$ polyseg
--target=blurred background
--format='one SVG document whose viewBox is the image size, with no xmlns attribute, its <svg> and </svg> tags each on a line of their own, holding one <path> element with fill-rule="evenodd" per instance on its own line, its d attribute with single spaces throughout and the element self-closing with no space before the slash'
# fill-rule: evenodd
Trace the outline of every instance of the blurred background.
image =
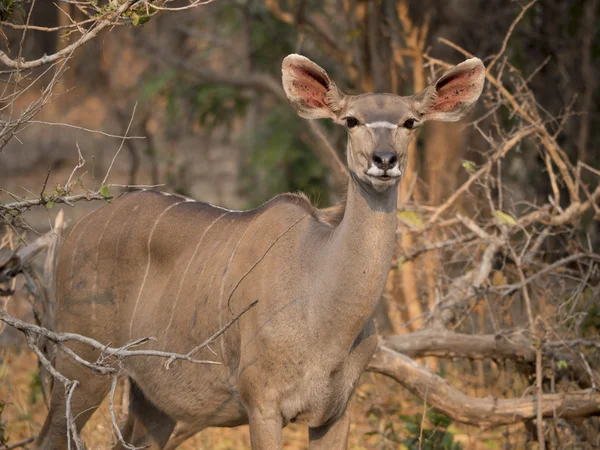
<svg viewBox="0 0 600 450">
<path fill-rule="evenodd" d="M 69 224 L 131 186 L 145 185 L 234 209 L 254 208 L 280 192 L 303 191 L 322 209 L 342 200 L 345 183 L 345 130 L 326 121 L 310 122 L 299 118 L 287 104 L 280 82 L 282 59 L 290 53 L 302 53 L 323 67 L 345 93 L 384 92 L 407 95 L 419 92 L 451 66 L 475 54 L 489 69 L 482 99 L 467 120 L 457 124 L 427 123 L 410 148 L 409 169 L 400 186 L 398 240 L 393 265 L 377 316 L 379 332 L 399 347 L 420 333 L 432 333 L 427 348 L 406 346 L 405 353 L 470 397 L 518 398 L 535 393 L 597 392 L 600 342 L 599 210 L 600 122 L 597 85 L 600 72 L 599 10 L 597 0 L 540 0 L 531 2 L 496 0 L 215 0 L 211 2 L 32 1 L 0 0 L 0 234 L 6 254 L 48 232 L 62 209 Z M 550 417 L 541 424 L 532 415 L 486 428 L 418 395 L 411 380 L 396 382 L 368 372 L 354 400 L 350 449 L 367 449 L 600 448 L 598 410 L 574 418 Z M 35 358 L 18 331 L 6 326 L 0 337 L 0 447 L 36 434 L 46 414 Z M 516 335 L 527 338 L 525 357 L 518 347 L 500 355 L 490 343 L 482 350 L 446 348 L 438 331 L 481 337 Z M 182 448 L 249 449 L 247 428 L 233 430 L 209 430 L 193 438 Z M 34 322 L 35 298 L 19 280 L 0 301 L 9 313 Z M 107 408 L 96 413 L 83 435 L 89 448 L 105 448 L 113 433 Z M 285 433 L 285 449 L 306 448 L 305 430 L 293 427 Z"/>
</svg>

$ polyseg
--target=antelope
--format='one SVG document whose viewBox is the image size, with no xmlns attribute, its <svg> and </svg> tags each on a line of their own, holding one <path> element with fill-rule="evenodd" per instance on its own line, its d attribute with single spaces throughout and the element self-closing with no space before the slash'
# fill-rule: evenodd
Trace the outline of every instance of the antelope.
<svg viewBox="0 0 600 450">
<path fill-rule="evenodd" d="M 199 365 L 176 361 L 169 369 L 154 357 L 124 358 L 123 369 L 131 382 L 129 415 L 122 432 L 126 442 L 155 449 L 173 448 L 183 439 L 172 431 L 176 426 L 188 436 L 207 427 L 230 427 L 249 423 L 252 450 L 274 450 L 282 448 L 282 428 L 292 421 L 309 426 L 309 450 L 334 450 L 347 448 L 350 415 L 347 407 L 361 375 L 376 350 L 377 340 L 372 316 L 384 289 L 396 240 L 398 184 L 407 166 L 407 149 L 416 128 L 429 120 L 456 121 L 464 117 L 482 93 L 485 69 L 480 59 L 469 59 L 449 70 L 423 91 L 410 97 L 384 94 L 344 95 L 322 68 L 302 55 L 292 54 L 283 59 L 282 78 L 285 94 L 300 117 L 308 119 L 327 118 L 347 128 L 347 161 L 349 172 L 346 200 L 335 217 L 315 208 L 303 194 L 281 194 L 252 211 L 233 211 L 179 196 L 150 191 L 130 192 L 85 216 L 73 227 L 62 248 L 57 267 L 56 331 L 79 333 L 115 346 L 148 336 L 156 336 L 149 348 L 184 353 L 197 346 L 255 300 L 259 302 L 220 336 L 205 358 L 214 357 L 220 365 Z M 108 392 L 112 379 L 98 375 L 58 350 L 53 365 L 64 376 L 81 382 L 70 401 L 77 428 L 81 429 Z M 49 412 L 35 446 L 44 449 L 67 449 L 65 393 L 61 383 L 53 383 Z M 94 361 L 99 353 L 77 343 L 69 345 L 82 357 Z"/>
</svg>

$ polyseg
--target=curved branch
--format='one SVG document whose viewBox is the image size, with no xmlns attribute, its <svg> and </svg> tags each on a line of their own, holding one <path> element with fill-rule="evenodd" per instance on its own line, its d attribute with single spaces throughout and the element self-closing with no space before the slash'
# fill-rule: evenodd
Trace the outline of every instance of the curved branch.
<svg viewBox="0 0 600 450">
<path fill-rule="evenodd" d="M 388 376 L 404 386 L 412 393 L 423 400 L 426 394 L 428 403 L 457 422 L 487 428 L 516 423 L 535 418 L 538 406 L 538 399 L 534 396 L 525 396 L 513 399 L 477 398 L 467 395 L 452 386 L 445 380 L 421 366 L 407 356 L 400 354 L 385 346 L 381 345 L 366 370 Z M 573 418 L 600 415 L 600 393 L 590 389 L 566 393 L 548 394 L 543 395 L 541 405 L 543 417 L 552 417 Z"/>
</svg>

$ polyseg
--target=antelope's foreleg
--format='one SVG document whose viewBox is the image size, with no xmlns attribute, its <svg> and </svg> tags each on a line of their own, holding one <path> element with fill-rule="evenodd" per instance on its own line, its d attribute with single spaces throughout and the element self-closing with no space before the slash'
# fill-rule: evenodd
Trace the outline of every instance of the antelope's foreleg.
<svg viewBox="0 0 600 450">
<path fill-rule="evenodd" d="M 252 450 L 282 450 L 282 420 L 280 412 L 277 408 L 262 408 L 259 410 L 257 408 L 249 412 L 249 417 L 250 431 Z"/>
</svg>

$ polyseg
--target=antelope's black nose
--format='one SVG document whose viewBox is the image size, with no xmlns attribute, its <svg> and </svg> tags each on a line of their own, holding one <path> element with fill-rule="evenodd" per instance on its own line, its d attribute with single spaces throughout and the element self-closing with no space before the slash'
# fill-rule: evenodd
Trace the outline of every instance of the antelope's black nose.
<svg viewBox="0 0 600 450">
<path fill-rule="evenodd" d="M 374 164 L 377 168 L 385 171 L 394 167 L 395 167 L 398 161 L 396 154 L 391 152 L 378 152 L 374 153 L 372 158 Z"/>
</svg>

